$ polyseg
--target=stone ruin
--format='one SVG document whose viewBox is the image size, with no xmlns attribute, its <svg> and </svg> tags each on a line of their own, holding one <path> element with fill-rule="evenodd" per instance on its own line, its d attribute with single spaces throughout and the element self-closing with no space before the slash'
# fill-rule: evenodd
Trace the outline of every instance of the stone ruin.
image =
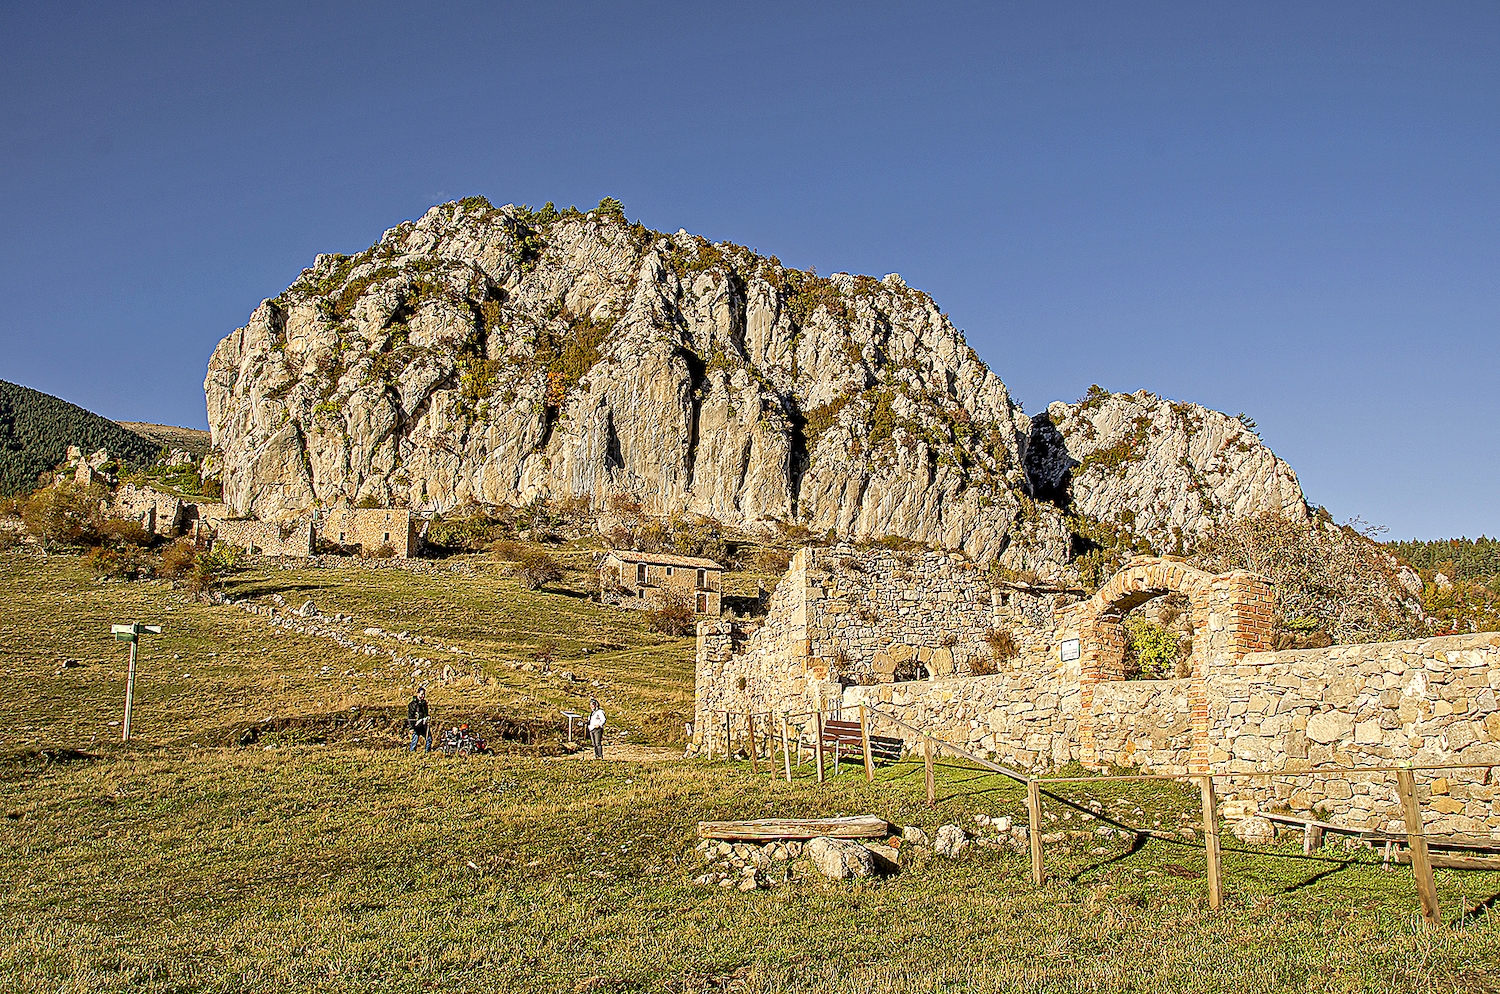
<svg viewBox="0 0 1500 994">
<path fill-rule="evenodd" d="M 1075 761 L 1090 769 L 1130 768 L 1154 774 L 1214 773 L 1230 820 L 1277 809 L 1364 829 L 1404 830 L 1393 783 L 1383 775 L 1251 777 L 1246 774 L 1305 772 L 1319 767 L 1460 764 L 1500 767 L 1500 632 L 1272 652 L 1273 590 L 1248 572 L 1209 575 L 1177 557 L 1135 558 L 1091 597 L 992 582 L 991 575 L 960 555 L 838 547 L 799 550 L 761 621 L 712 620 L 699 623 L 695 683 L 695 747 L 723 728 L 724 714 L 842 712 L 867 704 L 941 738 L 1034 772 Z M 1188 598 L 1194 631 L 1187 674 L 1166 679 L 1124 679 L 1125 614 L 1167 593 Z M 1500 837 L 1500 810 L 1492 769 L 1457 770 L 1420 787 L 1431 830 Z"/>
</svg>

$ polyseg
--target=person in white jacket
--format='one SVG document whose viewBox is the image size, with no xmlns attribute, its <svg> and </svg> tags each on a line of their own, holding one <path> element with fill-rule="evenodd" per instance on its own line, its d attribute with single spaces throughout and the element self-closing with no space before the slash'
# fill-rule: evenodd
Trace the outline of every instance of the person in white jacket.
<svg viewBox="0 0 1500 994">
<path fill-rule="evenodd" d="M 606 717 L 597 699 L 591 699 L 591 711 L 587 724 L 587 731 L 589 738 L 593 745 L 596 758 L 602 758 L 603 752 L 603 740 Z"/>
</svg>

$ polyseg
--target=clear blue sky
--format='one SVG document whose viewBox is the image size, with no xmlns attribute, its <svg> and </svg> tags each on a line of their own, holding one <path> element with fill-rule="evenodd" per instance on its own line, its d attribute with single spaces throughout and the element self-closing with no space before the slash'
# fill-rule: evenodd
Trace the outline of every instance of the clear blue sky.
<svg viewBox="0 0 1500 994">
<path fill-rule="evenodd" d="M 11 0 L 0 33 L 0 374 L 116 418 L 204 426 L 201 380 L 212 346 L 323 251 L 353 252 L 434 203 L 476 193 L 501 202 L 591 205 L 610 194 L 646 225 L 733 240 L 820 272 L 899 273 L 934 296 L 1031 413 L 1097 383 L 1250 413 L 1317 503 L 1391 527 L 1392 537 L 1496 534 L 1500 484 L 1496 350 L 1500 306 L 1500 4 L 1258 3 L 806 4 L 22 4 Z"/>
</svg>

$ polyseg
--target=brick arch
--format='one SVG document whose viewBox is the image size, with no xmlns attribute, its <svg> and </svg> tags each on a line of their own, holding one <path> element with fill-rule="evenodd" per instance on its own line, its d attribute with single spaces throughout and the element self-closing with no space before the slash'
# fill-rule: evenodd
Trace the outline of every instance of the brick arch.
<svg viewBox="0 0 1500 994">
<path fill-rule="evenodd" d="M 1175 592 L 1187 595 L 1191 603 L 1194 631 L 1188 692 L 1192 712 L 1193 748 L 1189 766 L 1193 772 L 1207 771 L 1209 758 L 1206 676 L 1214 666 L 1236 663 L 1247 652 L 1269 649 L 1273 594 L 1265 581 L 1242 571 L 1216 576 L 1188 565 L 1181 557 L 1136 558 L 1101 587 L 1093 597 L 1069 610 L 1080 642 L 1080 706 L 1079 739 L 1081 759 L 1085 766 L 1098 767 L 1093 707 L 1096 685 L 1103 681 L 1124 679 L 1125 632 L 1121 621 L 1130 610 L 1156 597 Z"/>
</svg>

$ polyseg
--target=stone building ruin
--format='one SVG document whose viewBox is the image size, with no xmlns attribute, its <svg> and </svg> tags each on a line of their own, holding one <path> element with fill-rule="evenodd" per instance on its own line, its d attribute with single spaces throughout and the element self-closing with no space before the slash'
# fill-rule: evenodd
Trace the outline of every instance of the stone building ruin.
<svg viewBox="0 0 1500 994">
<path fill-rule="evenodd" d="M 841 548 L 800 550 L 758 623 L 723 619 L 699 623 L 695 689 L 695 745 L 724 727 L 724 713 L 846 712 L 867 704 L 939 737 L 1013 766 L 1039 771 L 1075 761 L 1090 769 L 1132 768 L 1152 774 L 1214 773 L 1230 819 L 1269 809 L 1321 815 L 1354 827 L 1395 831 L 1401 818 L 1392 782 L 1382 776 L 1251 777 L 1246 774 L 1295 773 L 1330 767 L 1453 763 L 1500 767 L 1500 632 L 1272 652 L 1273 589 L 1251 573 L 1208 574 L 1175 557 L 1135 558 L 1090 598 L 997 584 L 976 564 L 958 555 Z M 1125 614 L 1154 598 L 1175 593 L 1188 597 L 1194 633 L 1187 676 L 1124 680 Z M 1434 780 L 1424 806 L 1433 831 L 1500 836 L 1500 807 L 1491 770 L 1474 768 Z"/>
</svg>

